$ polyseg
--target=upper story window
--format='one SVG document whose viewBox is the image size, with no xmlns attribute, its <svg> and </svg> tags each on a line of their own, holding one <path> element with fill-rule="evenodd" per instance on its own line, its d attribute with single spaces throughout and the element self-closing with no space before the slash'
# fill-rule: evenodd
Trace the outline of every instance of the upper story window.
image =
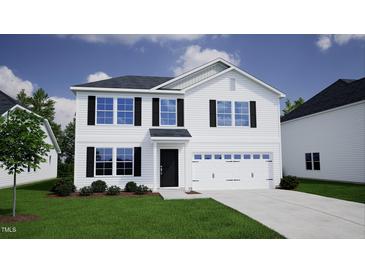
<svg viewBox="0 0 365 274">
<path fill-rule="evenodd" d="M 231 91 L 235 91 L 236 89 L 236 79 L 234 78 L 230 78 L 230 89 Z"/>
<path fill-rule="evenodd" d="M 97 100 L 97 124 L 113 124 L 113 98 L 105 97 L 98 97 Z"/>
<path fill-rule="evenodd" d="M 174 99 L 161 99 L 160 104 L 160 115 L 161 125 L 176 126 L 176 119 L 177 121 L 176 114 L 176 100 Z"/>
<path fill-rule="evenodd" d="M 112 175 L 113 163 L 113 149 L 111 148 L 96 148 L 95 151 L 96 154 L 95 159 L 95 174 L 100 176 L 101 175 Z"/>
<path fill-rule="evenodd" d="M 235 125 L 238 126 L 249 126 L 249 106 L 248 102 L 235 102 Z"/>
<path fill-rule="evenodd" d="M 133 110 L 134 108 L 134 99 L 132 98 L 118 98 L 117 101 L 117 123 L 120 124 L 128 124 L 132 125 L 133 124 L 134 114 Z"/>
<path fill-rule="evenodd" d="M 218 126 L 232 126 L 232 103 L 229 101 L 217 101 L 217 116 Z"/>
</svg>

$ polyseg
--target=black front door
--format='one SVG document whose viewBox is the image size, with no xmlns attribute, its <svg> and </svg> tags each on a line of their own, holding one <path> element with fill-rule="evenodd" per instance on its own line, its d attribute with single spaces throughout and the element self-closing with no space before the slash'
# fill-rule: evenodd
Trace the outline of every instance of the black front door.
<svg viewBox="0 0 365 274">
<path fill-rule="evenodd" d="M 163 187 L 177 187 L 178 185 L 178 149 L 161 149 L 160 152 L 160 186 Z"/>
</svg>

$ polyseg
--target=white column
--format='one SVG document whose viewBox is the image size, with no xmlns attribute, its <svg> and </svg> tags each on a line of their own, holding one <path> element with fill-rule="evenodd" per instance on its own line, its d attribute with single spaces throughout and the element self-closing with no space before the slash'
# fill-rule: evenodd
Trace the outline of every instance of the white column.
<svg viewBox="0 0 365 274">
<path fill-rule="evenodd" d="M 185 191 L 187 191 L 187 192 L 192 190 L 191 183 L 191 178 L 189 174 L 188 173 L 188 168 L 191 163 L 188 158 L 188 154 L 187 143 L 185 143 L 184 146 L 184 173 L 185 187 Z"/>
<path fill-rule="evenodd" d="M 153 142 L 153 192 L 157 192 L 158 184 L 158 174 L 159 168 L 157 164 L 157 143 L 155 142 Z"/>
</svg>

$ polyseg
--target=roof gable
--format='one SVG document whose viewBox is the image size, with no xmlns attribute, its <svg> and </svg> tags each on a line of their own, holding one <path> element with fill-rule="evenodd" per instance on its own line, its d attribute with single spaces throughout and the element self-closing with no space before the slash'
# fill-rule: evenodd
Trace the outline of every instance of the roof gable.
<svg viewBox="0 0 365 274">
<path fill-rule="evenodd" d="M 177 93 L 182 94 L 187 90 L 212 79 L 222 74 L 231 70 L 234 70 L 263 86 L 269 90 L 277 94 L 280 98 L 285 97 L 285 94 L 276 89 L 221 58 L 218 58 L 208 63 L 184 73 L 179 76 L 175 77 L 134 76 L 127 76 L 117 77 L 99 81 L 77 85 L 71 87 L 72 91 L 82 90 L 103 91 L 134 92 L 163 93 Z"/>
<path fill-rule="evenodd" d="M 283 122 L 295 119 L 327 110 L 335 108 L 353 103 L 360 101 L 365 100 L 365 78 L 356 80 L 342 79 L 338 80 L 326 88 L 316 95 L 311 98 L 302 105 L 281 118 L 281 122 Z"/>
</svg>

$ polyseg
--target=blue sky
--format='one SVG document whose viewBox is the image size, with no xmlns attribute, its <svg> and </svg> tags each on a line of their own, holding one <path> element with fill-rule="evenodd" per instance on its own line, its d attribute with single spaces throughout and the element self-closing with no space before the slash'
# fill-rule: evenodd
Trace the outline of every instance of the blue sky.
<svg viewBox="0 0 365 274">
<path fill-rule="evenodd" d="M 0 89 L 14 95 L 21 86 L 29 92 L 39 87 L 45 88 L 49 95 L 59 100 L 58 108 L 64 112 L 57 115 L 57 120 L 63 123 L 71 118 L 65 111 L 72 112 L 74 95 L 69 90 L 70 85 L 86 82 L 90 74 L 95 74 L 93 79 L 126 75 L 145 75 L 170 76 L 220 56 L 229 60 L 256 77 L 286 93 L 288 98 L 295 99 L 301 96 L 306 100 L 328 85 L 340 78 L 360 78 L 365 76 L 365 35 L 181 35 L 177 36 L 167 35 L 155 35 L 151 36 L 139 35 L 122 36 L 90 35 L 0 35 Z"/>
</svg>

